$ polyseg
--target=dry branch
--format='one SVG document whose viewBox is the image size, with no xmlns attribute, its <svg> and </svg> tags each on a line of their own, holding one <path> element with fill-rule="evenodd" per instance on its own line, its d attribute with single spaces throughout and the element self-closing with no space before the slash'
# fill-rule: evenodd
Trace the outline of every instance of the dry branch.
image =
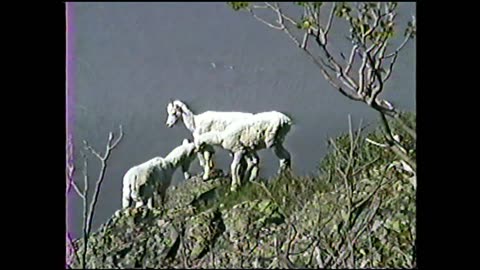
<svg viewBox="0 0 480 270">
<path fill-rule="evenodd" d="M 103 183 L 107 166 L 107 162 L 112 150 L 116 147 L 123 137 L 123 130 L 120 124 L 120 136 L 113 142 L 114 136 L 112 132 L 109 133 L 109 137 L 106 146 L 106 150 L 103 156 L 90 146 L 87 141 L 83 141 L 85 150 L 86 149 L 101 161 L 101 168 L 97 179 L 92 201 L 91 200 L 90 205 L 88 208 L 89 191 L 88 168 L 88 161 L 86 155 L 82 152 L 81 154 L 84 160 L 83 173 L 84 183 L 83 192 L 72 180 L 71 184 L 83 202 L 83 251 L 81 261 L 81 268 L 86 269 L 86 257 L 88 246 L 88 240 L 91 232 L 91 228 L 99 195 L 102 183 Z"/>
</svg>

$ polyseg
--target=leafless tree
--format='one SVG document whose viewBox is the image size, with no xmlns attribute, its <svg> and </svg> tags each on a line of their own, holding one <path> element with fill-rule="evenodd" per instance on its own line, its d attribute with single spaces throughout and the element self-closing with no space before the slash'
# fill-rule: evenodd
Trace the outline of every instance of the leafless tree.
<svg viewBox="0 0 480 270">
<path fill-rule="evenodd" d="M 73 178 L 74 165 L 73 162 L 73 143 L 70 136 L 67 146 L 68 144 L 67 183 L 67 196 L 69 191 L 72 187 L 76 193 L 83 201 L 83 250 L 80 261 L 82 269 L 86 269 L 86 259 L 88 240 L 91 233 L 91 229 L 96 207 L 102 184 L 104 180 L 107 167 L 107 162 L 111 154 L 111 152 L 119 143 L 123 137 L 123 130 L 120 124 L 120 134 L 116 140 L 114 140 L 114 134 L 110 132 L 106 146 L 105 153 L 102 155 L 90 146 L 87 141 L 83 140 L 84 148 L 93 155 L 101 162 L 101 167 L 96 181 L 92 201 L 91 199 L 90 204 L 88 207 L 89 193 L 88 164 L 86 155 L 82 152 L 82 156 L 84 161 L 83 172 L 84 183 L 83 190 L 77 185 Z"/>
</svg>

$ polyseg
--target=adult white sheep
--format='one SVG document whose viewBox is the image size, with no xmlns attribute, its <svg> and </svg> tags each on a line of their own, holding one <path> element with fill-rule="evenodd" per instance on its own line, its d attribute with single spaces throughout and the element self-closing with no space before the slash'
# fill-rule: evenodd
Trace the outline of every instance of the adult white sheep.
<svg viewBox="0 0 480 270">
<path fill-rule="evenodd" d="M 187 139 L 184 139 L 181 145 L 175 148 L 164 158 L 160 157 L 156 157 L 149 160 L 128 170 L 124 176 L 123 181 L 122 208 L 135 207 L 140 207 L 146 204 L 148 208 L 155 208 L 156 196 L 160 196 L 160 201 L 163 205 L 167 188 L 170 186 L 173 174 L 180 166 L 187 179 L 188 169 L 195 156 L 196 151 L 194 144 Z"/>
<path fill-rule="evenodd" d="M 170 128 L 172 127 L 181 119 L 185 126 L 192 134 L 193 138 L 206 132 L 215 131 L 223 131 L 228 126 L 237 121 L 247 119 L 253 115 L 252 113 L 242 112 L 208 111 L 195 115 L 185 103 L 179 100 L 175 100 L 167 103 L 167 115 L 166 126 Z M 210 178 L 210 174 L 214 167 L 213 156 L 215 152 L 213 147 L 205 146 L 198 154 L 199 163 L 203 168 L 203 179 L 206 180 Z"/>
<path fill-rule="evenodd" d="M 291 158 L 290 154 L 283 146 L 284 139 L 290 130 L 292 125 L 292 119 L 281 112 L 273 111 L 254 114 L 254 116 L 242 121 L 238 121 L 230 125 L 223 131 L 211 131 L 197 136 L 194 140 L 196 147 L 200 150 L 207 145 L 217 145 L 229 151 L 233 156 L 231 167 L 232 183 L 231 190 L 235 191 L 240 184 L 240 163 L 243 157 L 249 164 L 247 170 L 251 168 L 249 179 L 253 180 L 257 177 L 258 171 L 258 156 L 256 152 L 262 149 L 273 148 L 275 153 L 280 161 L 279 174 L 291 168 Z"/>
</svg>

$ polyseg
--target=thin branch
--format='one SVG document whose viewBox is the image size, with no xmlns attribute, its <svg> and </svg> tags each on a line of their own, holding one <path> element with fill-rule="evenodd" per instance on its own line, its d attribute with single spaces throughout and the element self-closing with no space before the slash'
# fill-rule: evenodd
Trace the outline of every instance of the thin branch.
<svg viewBox="0 0 480 270">
<path fill-rule="evenodd" d="M 328 73 L 323 69 L 321 69 L 321 72 L 326 80 L 335 88 L 342 94 L 350 99 L 357 101 L 359 101 L 363 100 L 361 96 L 354 92 L 348 92 L 343 88 L 334 82 Z"/>
<path fill-rule="evenodd" d="M 357 92 L 359 96 L 365 95 L 365 90 L 364 92 L 365 87 L 364 72 L 366 67 L 367 61 L 367 56 L 365 52 L 362 58 L 362 62 L 358 72 L 358 77 L 359 77 L 358 81 L 359 81 Z"/>
<path fill-rule="evenodd" d="M 325 31 L 324 35 L 327 36 L 331 28 L 333 20 L 334 15 L 334 11 L 336 7 L 336 3 L 334 2 L 332 2 L 332 7 L 330 11 L 329 16 L 326 27 L 325 26 Z"/>
<path fill-rule="evenodd" d="M 288 29 L 287 27 L 284 27 L 282 30 L 286 33 L 289 38 L 299 47 L 303 49 L 304 49 L 301 44 L 296 37 L 295 38 Z"/>
<path fill-rule="evenodd" d="M 385 77 L 383 79 L 384 82 L 388 80 L 389 79 L 391 74 L 392 74 L 393 68 L 397 58 L 398 54 L 395 54 L 390 63 L 389 68 L 386 73 Z"/>
<path fill-rule="evenodd" d="M 275 6 L 277 7 L 273 7 L 270 3 L 266 2 L 264 2 L 280 15 L 282 20 L 282 25 L 283 23 L 283 18 L 292 24 L 292 26 L 296 26 L 298 24 L 295 21 L 295 20 L 281 12 L 280 6 L 278 2 L 275 2 Z"/>
<path fill-rule="evenodd" d="M 71 181 L 71 185 L 74 189 L 74 190 L 80 198 L 85 199 L 84 193 L 81 191 L 77 184 L 73 181 L 72 183 Z"/>
<path fill-rule="evenodd" d="M 334 140 L 330 138 L 329 140 L 331 145 L 333 146 L 336 151 L 337 152 L 339 153 L 339 157 L 343 159 L 344 162 L 348 162 L 348 160 L 341 154 L 343 154 L 337 146 Z"/>
<path fill-rule="evenodd" d="M 265 9 L 270 8 L 266 5 L 263 6 L 259 5 L 252 5 L 253 8 L 258 9 Z"/>
<path fill-rule="evenodd" d="M 408 42 L 410 40 L 410 36 L 407 35 L 407 36 L 401 44 L 396 50 L 395 48 L 395 51 L 391 53 L 386 55 L 387 56 L 382 57 L 382 59 L 387 59 L 393 57 L 399 53 L 404 47 Z"/>
<path fill-rule="evenodd" d="M 96 150 L 95 150 L 90 146 L 86 140 L 83 140 L 84 146 L 87 150 L 88 150 L 99 159 L 102 160 L 103 160 L 102 154 L 101 156 Z"/>
<path fill-rule="evenodd" d="M 89 187 L 88 184 L 88 170 L 87 159 L 83 152 L 82 154 L 84 161 L 83 174 L 84 172 L 84 190 L 82 199 L 83 201 L 83 245 L 84 243 L 82 256 L 81 267 L 82 269 L 86 269 L 86 257 L 88 241 L 89 233 L 87 225 L 88 216 L 88 211 L 87 204 Z"/>
<path fill-rule="evenodd" d="M 249 7 L 248 11 L 252 14 L 253 17 L 262 23 L 274 29 L 278 30 L 282 30 L 284 26 L 277 26 L 270 23 L 260 17 L 259 17 L 254 13 L 253 9 L 250 9 Z"/>
<path fill-rule="evenodd" d="M 358 47 L 358 45 L 354 45 L 352 48 L 349 59 L 347 66 L 345 69 L 345 73 L 348 75 L 352 66 L 353 65 L 356 52 L 356 51 Z"/>
<path fill-rule="evenodd" d="M 311 30 L 306 31 L 308 32 L 305 32 L 302 43 L 300 47 L 304 50 L 306 49 L 307 41 L 308 43 L 309 32 Z"/>
<path fill-rule="evenodd" d="M 111 150 L 115 148 L 123 138 L 124 132 L 123 134 L 123 129 L 122 125 L 119 125 L 120 136 L 119 137 L 114 143 L 109 146 L 110 151 Z M 110 132 L 109 142 L 114 138 L 112 133 Z"/>
<path fill-rule="evenodd" d="M 383 148 L 390 147 L 386 144 L 382 144 L 374 141 L 368 138 L 364 139 L 369 143 Z"/>
<path fill-rule="evenodd" d="M 112 150 L 116 147 L 123 137 L 123 130 L 120 124 L 120 135 L 116 141 L 113 141 L 114 137 L 113 133 L 110 132 L 104 156 L 102 156 L 95 150 L 84 140 L 85 149 L 87 149 L 101 161 L 101 168 L 97 180 L 92 200 L 89 208 L 87 208 L 88 192 L 88 185 L 87 160 L 84 155 L 84 185 L 85 185 L 83 194 L 84 210 L 84 251 L 82 261 L 82 267 L 85 268 L 86 264 L 86 257 L 89 235 L 90 235 L 93 218 L 95 213 L 96 205 L 100 191 L 101 186 L 104 180 L 105 173 L 107 166 L 107 161 L 110 155 Z"/>
</svg>

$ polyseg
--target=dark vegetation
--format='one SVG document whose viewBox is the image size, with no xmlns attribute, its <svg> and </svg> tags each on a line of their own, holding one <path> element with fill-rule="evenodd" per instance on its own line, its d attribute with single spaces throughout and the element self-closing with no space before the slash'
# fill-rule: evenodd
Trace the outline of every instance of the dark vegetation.
<svg viewBox="0 0 480 270">
<path fill-rule="evenodd" d="M 415 250 L 416 176 L 404 168 L 397 155 L 385 147 L 369 143 L 366 138 L 381 145 L 385 143 L 380 128 L 366 134 L 361 129 L 353 130 L 350 125 L 349 132 L 329 141 L 330 153 L 319 163 L 318 174 L 314 176 L 281 175 L 268 180 L 246 183 L 235 193 L 229 192 L 229 178 L 218 178 L 204 182 L 198 177 L 170 189 L 165 210 L 148 210 L 143 208 L 121 211 L 118 216 L 114 216 L 97 231 L 90 235 L 86 255 L 86 268 L 273 268 L 411 268 L 416 266 Z M 400 136 L 402 144 L 408 146 L 408 158 L 415 158 L 415 140 L 393 121 L 390 128 Z M 72 268 L 82 268 L 83 239 L 73 240 Z M 402 114 L 402 121 L 415 128 L 415 114 Z"/>
</svg>

